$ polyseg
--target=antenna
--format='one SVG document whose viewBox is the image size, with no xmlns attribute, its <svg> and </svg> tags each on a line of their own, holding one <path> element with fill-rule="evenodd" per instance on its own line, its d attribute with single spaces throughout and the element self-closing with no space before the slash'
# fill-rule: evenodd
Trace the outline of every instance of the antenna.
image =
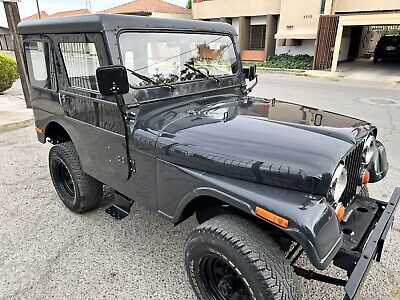
<svg viewBox="0 0 400 300">
<path fill-rule="evenodd" d="M 86 2 L 86 8 L 91 12 L 92 12 L 91 1 L 92 0 L 85 0 Z"/>
</svg>

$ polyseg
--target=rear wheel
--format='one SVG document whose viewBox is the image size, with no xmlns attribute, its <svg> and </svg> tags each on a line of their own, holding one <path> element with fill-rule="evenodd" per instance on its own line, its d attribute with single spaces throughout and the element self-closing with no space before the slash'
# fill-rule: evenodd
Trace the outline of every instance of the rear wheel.
<svg viewBox="0 0 400 300">
<path fill-rule="evenodd" d="M 72 142 L 65 142 L 52 147 L 49 153 L 49 166 L 50 172 L 55 189 L 63 203 L 71 210 L 77 213 L 82 213 L 92 209 L 98 206 L 102 198 L 103 192 L 103 187 L 101 183 L 87 174 L 83 172 L 77 152 Z"/>
<path fill-rule="evenodd" d="M 274 243 L 272 238 L 258 226 L 249 220 L 237 215 L 219 215 L 203 223 L 190 234 L 187 240 L 185 254 L 186 269 L 193 289 L 199 299 L 213 300 L 258 299 L 262 300 L 269 299 L 300 299 L 300 294 L 296 277 L 292 268 L 277 244 Z"/>
</svg>

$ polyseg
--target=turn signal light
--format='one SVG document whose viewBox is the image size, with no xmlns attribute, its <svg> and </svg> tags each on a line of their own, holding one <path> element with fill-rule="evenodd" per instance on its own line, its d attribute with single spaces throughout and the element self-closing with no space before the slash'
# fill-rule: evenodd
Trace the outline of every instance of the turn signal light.
<svg viewBox="0 0 400 300">
<path fill-rule="evenodd" d="M 288 220 L 281 217 L 260 207 L 256 207 L 255 211 L 256 215 L 257 215 L 267 220 L 284 228 L 287 228 L 288 226 Z"/>
<path fill-rule="evenodd" d="M 336 215 L 339 222 L 340 222 L 344 219 L 345 213 L 345 209 L 342 203 L 339 203 L 336 209 Z"/>
<path fill-rule="evenodd" d="M 370 172 L 367 170 L 365 170 L 362 176 L 362 184 L 364 185 L 369 183 L 370 179 Z"/>
<path fill-rule="evenodd" d="M 43 133 L 44 132 L 43 129 L 39 128 L 40 127 L 35 127 L 36 132 L 39 133 Z"/>
</svg>

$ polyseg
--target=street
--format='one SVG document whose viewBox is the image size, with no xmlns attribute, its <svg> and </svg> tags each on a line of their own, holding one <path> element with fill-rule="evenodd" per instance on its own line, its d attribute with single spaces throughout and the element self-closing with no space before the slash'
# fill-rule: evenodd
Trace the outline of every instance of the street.
<svg viewBox="0 0 400 300">
<path fill-rule="evenodd" d="M 186 236 L 197 224 L 193 217 L 175 228 L 169 223 L 135 203 L 130 216 L 120 221 L 115 221 L 103 211 L 110 205 L 110 192 L 107 188 L 102 206 L 98 209 L 83 215 L 77 215 L 69 211 L 59 199 L 53 187 L 48 170 L 47 155 L 51 145 L 37 142 L 34 129 L 30 127 L 0 133 L 0 225 L 0 299 L 193 299 L 194 295 L 189 287 L 183 261 L 183 252 Z M 391 167 L 389 174 L 382 182 L 370 186 L 370 195 L 375 198 L 388 200 L 395 187 L 400 183 L 400 85 L 335 79 L 325 79 L 260 72 L 259 83 L 252 95 L 290 101 L 333 111 L 367 120 L 377 125 L 379 132 L 378 137 L 386 147 Z M 400 299 L 400 211 L 398 211 L 391 237 L 380 264 L 374 262 L 359 299 Z M 343 293 L 340 287 L 300 279 L 303 299 L 343 299 Z M 331 266 L 327 273 L 345 278 L 345 273 Z M 304 256 L 300 260 L 301 266 L 310 266 Z"/>
</svg>

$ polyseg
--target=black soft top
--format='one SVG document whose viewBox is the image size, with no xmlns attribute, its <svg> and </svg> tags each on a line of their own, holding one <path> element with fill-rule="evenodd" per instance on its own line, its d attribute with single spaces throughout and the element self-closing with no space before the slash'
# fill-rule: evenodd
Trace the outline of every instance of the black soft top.
<svg viewBox="0 0 400 300">
<path fill-rule="evenodd" d="M 31 34 L 72 33 L 114 31 L 121 29 L 174 29 L 217 32 L 224 33 L 237 34 L 231 25 L 220 22 L 212 22 L 185 20 L 169 19 L 150 17 L 107 14 L 92 14 L 73 17 L 53 18 L 41 20 L 25 21 L 21 22 L 18 26 L 18 34 Z"/>
</svg>

